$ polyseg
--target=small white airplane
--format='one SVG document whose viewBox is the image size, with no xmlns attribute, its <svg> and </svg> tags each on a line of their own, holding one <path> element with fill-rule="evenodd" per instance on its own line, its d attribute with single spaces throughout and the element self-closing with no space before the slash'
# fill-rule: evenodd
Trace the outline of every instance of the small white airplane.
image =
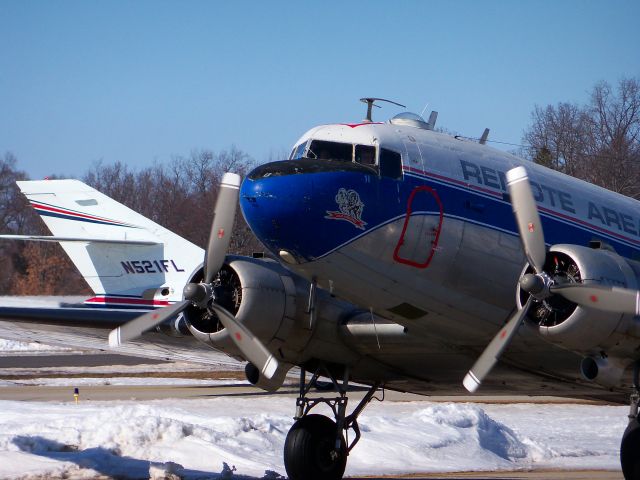
<svg viewBox="0 0 640 480">
<path fill-rule="evenodd" d="M 246 374 L 252 383 L 269 391 L 278 390 L 291 367 L 300 367 L 300 390 L 296 405 L 296 420 L 285 441 L 284 464 L 292 480 L 341 479 L 349 453 L 361 437 L 357 418 L 380 387 L 427 394 L 499 393 L 599 398 L 623 402 L 630 395 L 630 422 L 621 442 L 621 465 L 626 479 L 640 479 L 640 424 L 638 420 L 640 360 L 640 204 L 636 201 L 486 146 L 487 129 L 478 143 L 434 131 L 436 112 L 427 120 L 406 112 L 384 123 L 372 122 L 371 111 L 377 99 L 367 98 L 367 119 L 359 123 L 323 125 L 309 130 L 296 142 L 289 159 L 258 166 L 242 183 L 237 175 L 225 174 L 206 251 L 76 180 L 27 181 L 17 183 L 54 236 L 2 236 L 11 239 L 60 242 L 95 294 L 84 306 L 51 310 L 25 307 L 0 309 L 2 320 L 48 326 L 40 338 L 45 342 L 56 324 L 106 342 L 124 352 L 135 344 L 135 354 L 206 361 L 207 352 L 193 344 L 205 345 L 247 361 Z M 246 221 L 264 245 L 278 260 L 226 255 L 238 198 Z M 337 393 L 334 397 L 309 398 L 308 392 L 319 376 L 329 377 Z M 349 382 L 371 385 L 363 400 L 349 414 L 347 407 Z M 329 404 L 336 419 L 309 413 L 319 403 Z"/>
</svg>

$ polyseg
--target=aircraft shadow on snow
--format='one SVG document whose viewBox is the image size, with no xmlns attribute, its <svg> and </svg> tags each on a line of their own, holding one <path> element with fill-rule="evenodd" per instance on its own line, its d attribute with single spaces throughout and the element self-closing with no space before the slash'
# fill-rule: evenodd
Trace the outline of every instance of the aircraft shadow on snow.
<svg viewBox="0 0 640 480">
<path fill-rule="evenodd" d="M 17 436 L 12 442 L 22 451 L 55 460 L 74 463 L 82 468 L 91 469 L 110 478 L 125 479 L 145 479 L 149 478 L 150 461 L 121 455 L 115 450 L 102 447 L 89 448 L 81 450 L 75 446 L 38 436 L 25 436 Z M 178 474 L 184 479 L 213 480 L 228 478 L 239 480 L 251 480 L 278 479 L 274 476 L 254 477 L 234 474 L 230 476 L 220 473 L 188 469 L 181 469 Z M 416 480 L 451 480 L 456 477 L 412 477 Z M 346 477 L 352 480 L 386 480 L 382 478 L 368 477 L 364 479 L 357 477 Z M 491 480 L 485 476 L 474 477 L 465 476 L 464 478 L 470 480 Z M 502 477 L 502 480 L 516 480 L 524 478 L 517 476 L 511 477 Z"/>
<path fill-rule="evenodd" d="M 120 455 L 117 450 L 100 447 L 89 448 L 81 450 L 75 446 L 38 436 L 18 436 L 12 441 L 18 448 L 25 452 L 59 461 L 75 463 L 82 468 L 91 469 L 110 478 L 127 479 L 145 479 L 149 478 L 150 461 Z M 214 479 L 223 478 L 220 473 L 201 471 L 189 469 L 183 469 L 179 471 L 181 477 L 192 479 Z M 234 476 L 235 479 L 252 480 L 252 477 Z"/>
</svg>

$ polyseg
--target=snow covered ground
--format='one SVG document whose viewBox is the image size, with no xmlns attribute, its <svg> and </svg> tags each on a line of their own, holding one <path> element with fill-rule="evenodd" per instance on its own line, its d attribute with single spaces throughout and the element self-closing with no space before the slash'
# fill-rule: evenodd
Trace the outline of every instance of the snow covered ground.
<svg viewBox="0 0 640 480">
<path fill-rule="evenodd" d="M 294 400 L 288 396 L 248 396 L 183 400 L 169 399 L 142 402 L 124 401 L 65 403 L 12 401 L 0 400 L 0 479 L 64 478 L 69 479 L 106 478 L 149 478 L 150 465 L 174 462 L 182 466 L 177 473 L 186 478 L 277 478 L 285 473 L 282 461 L 284 439 L 293 419 Z M 427 401 L 397 402 L 372 403 L 361 417 L 360 424 L 363 436 L 349 458 L 347 474 L 356 475 L 493 470 L 562 469 L 598 469 L 619 470 L 619 442 L 625 427 L 628 407 L 556 404 L 499 404 L 435 403 Z M 3 373 L 25 377 L 0 381 L 0 399 L 3 386 L 30 385 L 68 385 L 66 374 L 100 374 L 98 378 L 73 378 L 75 385 L 220 385 L 239 381 L 141 377 L 141 372 L 186 372 L 193 368 L 189 363 L 149 365 L 23 369 L 3 369 Z M 60 349 L 0 340 L 0 351 L 58 355 Z M 110 372 L 133 375 L 110 378 Z M 237 468 L 231 477 L 225 465 Z M 58 373 L 59 378 L 47 378 Z"/>
<path fill-rule="evenodd" d="M 286 397 L 255 396 L 251 397 L 178 400 L 170 399 L 138 403 L 134 401 L 62 403 L 0 401 L 0 478 L 23 478 L 50 476 L 69 478 L 95 478 L 106 475 L 121 478 L 149 478 L 149 462 L 174 462 L 185 467 L 180 473 L 187 478 L 223 478 L 224 462 L 237 468 L 235 474 L 264 479 L 267 470 L 283 474 L 282 452 L 285 436 L 292 423 L 293 399 Z M 575 469 L 618 469 L 618 446 L 625 424 L 627 407 L 545 404 L 492 405 L 419 401 L 372 403 L 361 417 L 362 439 L 349 458 L 347 473 L 353 475 L 428 472 L 562 468 Z M 273 473 L 265 478 L 278 478 Z"/>
</svg>

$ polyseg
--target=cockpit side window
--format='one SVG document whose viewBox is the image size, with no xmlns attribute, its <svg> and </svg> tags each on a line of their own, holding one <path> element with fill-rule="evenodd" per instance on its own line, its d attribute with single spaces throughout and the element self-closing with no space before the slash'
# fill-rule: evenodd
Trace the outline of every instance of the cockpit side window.
<svg viewBox="0 0 640 480">
<path fill-rule="evenodd" d="M 375 166 L 376 156 L 376 151 L 374 146 L 360 145 L 355 145 L 355 162 L 372 167 Z"/>
<path fill-rule="evenodd" d="M 296 146 L 292 152 L 290 159 L 293 159 L 291 160 L 302 158 L 304 155 L 305 150 L 307 142 L 303 142 L 297 146 Z"/>
<path fill-rule="evenodd" d="M 352 162 L 353 150 L 353 144 L 316 140 L 313 140 L 310 145 L 308 154 L 308 158 L 326 159 L 342 161 L 348 162 Z"/>
<path fill-rule="evenodd" d="M 391 150 L 380 148 L 380 175 L 396 179 L 402 179 L 402 163 L 400 154 Z"/>
</svg>

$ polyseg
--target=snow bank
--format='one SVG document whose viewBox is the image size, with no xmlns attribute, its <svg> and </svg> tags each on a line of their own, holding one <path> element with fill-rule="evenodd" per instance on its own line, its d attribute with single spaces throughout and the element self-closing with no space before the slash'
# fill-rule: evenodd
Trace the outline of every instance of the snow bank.
<svg viewBox="0 0 640 480">
<path fill-rule="evenodd" d="M 415 402 L 403 408 L 393 403 L 392 408 L 403 412 L 387 412 L 384 405 L 373 408 L 362 417 L 363 441 L 355 448 L 360 450 L 350 461 L 351 473 L 363 474 L 373 471 L 376 465 L 385 465 L 384 473 L 439 472 L 557 468 L 576 468 L 619 469 L 618 450 L 620 439 L 626 425 L 626 407 L 609 407 L 574 405 L 513 405 L 429 404 L 425 402 Z"/>
<path fill-rule="evenodd" d="M 52 346 L 34 342 L 32 343 L 21 342 L 13 340 L 0 339 L 0 352 L 64 352 L 72 350 L 68 348 Z"/>
<path fill-rule="evenodd" d="M 127 478 L 149 478 L 150 462 L 162 464 L 170 461 L 185 467 L 179 475 L 189 478 L 224 478 L 225 463 L 237 469 L 234 475 L 255 478 L 274 478 L 283 473 L 282 452 L 285 436 L 293 421 L 294 402 L 290 397 L 261 397 L 161 400 L 140 404 L 133 402 L 44 403 L 0 401 L 0 478 L 28 478 L 31 474 L 89 478 L 105 475 Z M 618 444 L 625 426 L 627 408 L 580 405 L 506 405 L 438 404 L 426 402 L 388 402 L 370 406 L 361 417 L 362 439 L 350 455 L 347 473 L 352 475 L 479 470 L 503 470 L 549 468 L 591 468 L 618 469 Z"/>
</svg>

